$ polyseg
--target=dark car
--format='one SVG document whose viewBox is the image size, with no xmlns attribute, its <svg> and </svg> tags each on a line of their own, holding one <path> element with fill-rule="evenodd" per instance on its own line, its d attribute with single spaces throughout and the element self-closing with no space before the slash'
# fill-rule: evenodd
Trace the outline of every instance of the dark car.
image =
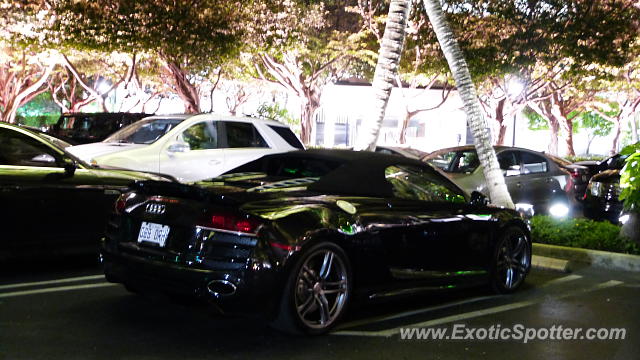
<svg viewBox="0 0 640 360">
<path fill-rule="evenodd" d="M 583 205 L 584 209 L 584 216 L 596 220 L 607 220 L 617 224 L 622 213 L 623 209 L 623 203 L 619 200 L 620 190 L 620 171 L 624 166 L 627 155 L 616 154 L 600 162 L 594 167 L 594 171 L 599 171 L 596 175 L 592 176 L 590 180 L 586 191 L 584 195 Z"/>
<path fill-rule="evenodd" d="M 521 148 L 512 147 L 496 146 L 495 149 L 499 164 L 505 177 L 505 181 L 513 202 L 525 206 L 532 205 L 536 214 L 549 214 L 563 216 L 567 214 L 571 206 L 569 199 L 573 198 L 573 185 L 570 173 L 557 164 L 554 159 L 547 156 L 543 153 Z M 421 159 L 441 169 L 451 179 L 468 192 L 475 191 L 486 192 L 486 182 L 475 148 L 470 145 L 438 150 Z"/>
<path fill-rule="evenodd" d="M 120 112 L 118 113 L 64 113 L 52 127 L 49 132 L 53 135 L 66 141 L 74 145 L 98 142 L 103 140 L 121 128 L 151 115 L 143 113 L 132 113 Z"/>
<path fill-rule="evenodd" d="M 195 295 L 213 302 L 227 312 L 264 312 L 277 329 L 314 334 L 326 332 L 338 321 L 351 301 L 357 299 L 378 300 L 428 291 L 490 284 L 498 293 L 512 292 L 522 284 L 530 267 L 531 246 L 529 229 L 515 211 L 488 206 L 480 193 L 469 195 L 429 165 L 416 160 L 393 155 L 343 150 L 307 150 L 264 156 L 210 181 L 189 185 L 148 181 L 138 183 L 118 200 L 115 214 L 101 249 L 107 281 L 122 283 L 134 292 L 149 288 L 171 293 Z"/>
<path fill-rule="evenodd" d="M 159 176 L 136 172 L 98 169 L 85 164 L 52 143 L 47 135 L 35 133 L 23 128 L 7 124 L 0 124 L 0 237 L 0 259 L 76 253 L 94 253 L 97 257 L 98 241 L 104 234 L 108 217 L 118 196 L 132 182 L 138 180 L 162 180 Z"/>
</svg>

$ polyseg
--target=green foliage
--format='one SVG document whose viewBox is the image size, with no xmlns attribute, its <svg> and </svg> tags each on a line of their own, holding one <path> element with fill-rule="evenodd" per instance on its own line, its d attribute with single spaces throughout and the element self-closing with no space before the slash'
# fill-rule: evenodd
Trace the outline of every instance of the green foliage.
<svg viewBox="0 0 640 360">
<path fill-rule="evenodd" d="M 600 222 L 582 218 L 575 218 L 559 219 L 548 216 L 542 216 L 536 215 L 531 219 L 532 235 L 533 242 L 548 244 L 580 248 L 636 254 L 640 254 L 640 247 L 635 243 L 620 234 L 620 227 L 605 221 Z"/>
<path fill-rule="evenodd" d="M 574 126 L 574 132 L 580 131 L 578 130 L 583 129 L 587 131 L 594 137 L 599 137 L 606 136 L 611 133 L 614 123 L 606 119 L 595 112 L 586 112 L 579 115 L 579 120 Z"/>
<path fill-rule="evenodd" d="M 622 155 L 626 155 L 628 156 L 625 162 L 625 165 L 621 171 L 621 178 L 620 182 L 621 192 L 619 198 L 624 201 L 624 205 L 626 209 L 638 212 L 640 212 L 640 143 L 636 143 L 636 144 L 625 147 L 621 152 Z"/>
<path fill-rule="evenodd" d="M 16 117 L 17 122 L 24 125 L 34 127 L 41 128 L 56 123 L 60 115 L 60 108 L 53 101 L 49 92 L 45 92 L 35 97 L 30 101 L 18 109 Z"/>
<path fill-rule="evenodd" d="M 528 121 L 528 126 L 529 130 L 535 131 L 540 130 L 549 130 L 549 126 L 548 122 L 544 118 L 534 111 L 527 107 L 522 112 L 525 117 Z"/>
<path fill-rule="evenodd" d="M 300 124 L 300 119 L 291 115 L 285 107 L 281 107 L 278 103 L 262 103 L 257 110 L 257 116 L 281 122 L 291 126 L 292 130 L 299 132 Z"/>
<path fill-rule="evenodd" d="M 585 155 L 567 156 L 563 157 L 567 160 L 571 162 L 586 161 L 598 161 L 602 160 L 606 158 L 606 156 L 595 154 L 591 154 L 589 155 Z"/>
</svg>

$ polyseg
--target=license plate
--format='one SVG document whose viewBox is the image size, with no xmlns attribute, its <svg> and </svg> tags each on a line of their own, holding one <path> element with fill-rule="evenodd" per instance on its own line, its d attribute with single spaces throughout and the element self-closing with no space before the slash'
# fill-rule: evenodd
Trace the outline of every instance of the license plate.
<svg viewBox="0 0 640 360">
<path fill-rule="evenodd" d="M 146 222 L 142 222 L 138 238 L 138 243 L 144 242 L 157 244 L 159 246 L 164 248 L 170 229 L 169 225 L 163 225 L 154 223 Z"/>
</svg>

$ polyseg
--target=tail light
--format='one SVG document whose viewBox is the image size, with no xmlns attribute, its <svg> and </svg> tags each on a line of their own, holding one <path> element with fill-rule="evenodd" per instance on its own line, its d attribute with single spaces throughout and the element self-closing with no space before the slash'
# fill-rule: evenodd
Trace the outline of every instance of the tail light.
<svg viewBox="0 0 640 360">
<path fill-rule="evenodd" d="M 199 222 L 200 226 L 221 230 L 225 230 L 233 232 L 238 232 L 250 234 L 256 234 L 258 229 L 262 224 L 262 222 L 248 215 L 244 215 L 229 213 L 215 213 L 205 216 L 204 220 Z"/>
<path fill-rule="evenodd" d="M 121 214 L 123 213 L 126 206 L 126 203 L 127 197 L 123 194 L 119 196 L 114 205 L 114 209 L 116 214 Z"/>
</svg>

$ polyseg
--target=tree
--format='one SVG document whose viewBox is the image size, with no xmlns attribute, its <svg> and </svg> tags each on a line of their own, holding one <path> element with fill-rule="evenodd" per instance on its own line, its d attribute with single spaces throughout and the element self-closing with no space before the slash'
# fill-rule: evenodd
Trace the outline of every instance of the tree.
<svg viewBox="0 0 640 360">
<path fill-rule="evenodd" d="M 464 108 L 467 115 L 467 120 L 473 134 L 477 153 L 482 167 L 491 199 L 495 204 L 511 208 L 515 207 L 506 186 L 503 175 L 500 169 L 494 149 L 491 143 L 491 135 L 486 121 L 483 116 L 481 107 L 477 98 L 476 91 L 466 61 L 453 33 L 446 20 L 439 0 L 423 0 L 424 6 L 432 26 L 455 80 L 457 89 L 464 104 Z"/>
<path fill-rule="evenodd" d="M 372 54 L 363 40 L 362 27 L 355 16 L 346 11 L 343 2 L 314 2 L 290 0 L 280 2 L 256 1 L 250 11 L 255 14 L 249 28 L 244 30 L 248 35 L 247 40 L 251 47 L 250 52 L 255 60 L 255 72 L 257 77 L 277 84 L 298 97 L 301 101 L 301 140 L 306 144 L 310 144 L 314 117 L 320 105 L 320 99 L 324 85 L 342 77 L 348 68 L 352 75 L 358 71 L 354 63 L 364 63 Z"/>
<path fill-rule="evenodd" d="M 354 148 L 356 150 L 367 150 L 371 151 L 375 150 L 378 137 L 391 91 L 396 78 L 404 44 L 405 34 L 405 29 L 407 25 L 407 20 L 411 2 L 410 0 L 391 0 L 387 22 L 380 46 L 378 60 L 372 85 L 373 100 L 368 112 L 370 113 L 369 119 L 364 121 Z"/>
<path fill-rule="evenodd" d="M 55 54 L 49 53 L 38 53 L 25 48 L 21 49 L 17 49 L 9 45 L 0 43 L 0 121 L 13 123 L 19 107 L 25 104 L 36 96 L 42 93 L 47 89 L 45 85 L 48 78 L 56 64 L 56 58 Z"/>
<path fill-rule="evenodd" d="M 141 2 L 137 1 L 113 1 L 109 0 L 83 1 L 64 0 L 54 4 L 55 23 L 48 28 L 49 33 L 48 42 L 51 46 L 64 46 L 76 49 L 101 51 L 108 54 L 115 51 L 132 54 L 144 52 L 156 55 L 161 61 L 163 70 L 171 80 L 173 88 L 185 105 L 185 112 L 192 113 L 201 111 L 199 93 L 197 87 L 203 79 L 203 73 L 225 62 L 227 58 L 237 55 L 242 44 L 240 40 L 240 23 L 247 20 L 240 4 L 230 1 L 221 2 L 212 0 L 198 1 L 179 0 L 170 2 L 155 0 Z"/>
</svg>

